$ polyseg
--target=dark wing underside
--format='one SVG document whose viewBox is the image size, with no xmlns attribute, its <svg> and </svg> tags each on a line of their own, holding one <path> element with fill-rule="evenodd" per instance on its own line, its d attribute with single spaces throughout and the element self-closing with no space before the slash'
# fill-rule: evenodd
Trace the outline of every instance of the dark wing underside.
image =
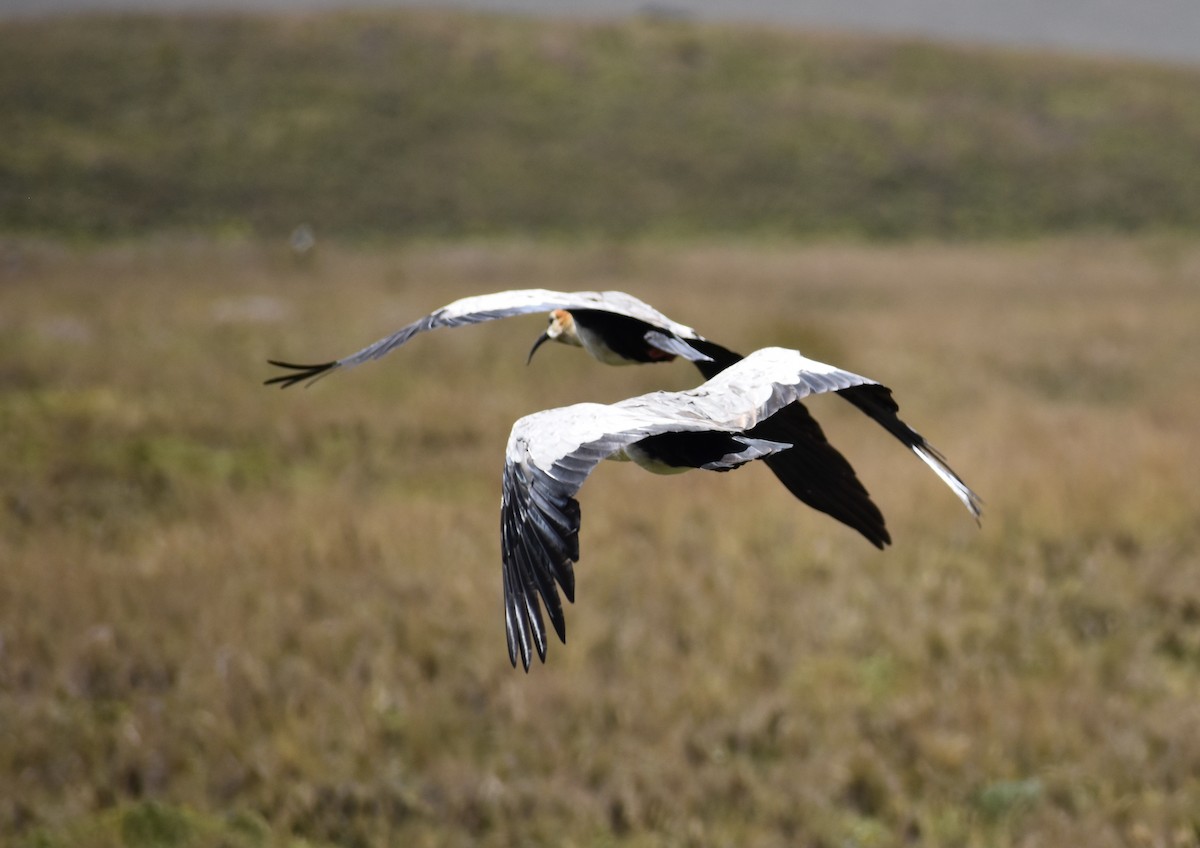
<svg viewBox="0 0 1200 848">
<path fill-rule="evenodd" d="M 795 497 L 810 507 L 826 514 L 857 531 L 879 549 L 892 542 L 883 516 L 849 462 L 827 439 L 820 425 L 801 402 L 796 401 L 747 432 L 747 436 L 793 444 L 793 449 L 767 457 L 764 461 L 780 481 Z M 712 358 L 711 362 L 694 363 L 707 380 L 730 366 L 742 360 L 742 356 L 708 340 L 689 341 L 696 349 Z"/>
<path fill-rule="evenodd" d="M 574 602 L 574 564 L 579 558 L 580 508 L 572 493 L 579 487 L 565 486 L 538 468 L 509 462 L 505 467 L 502 483 L 501 531 L 505 623 L 510 661 L 515 665 L 519 659 L 528 672 L 534 650 L 544 663 L 547 641 L 542 606 L 560 640 L 565 643 L 565 619 L 557 587 L 561 589 L 569 602 Z"/>
<path fill-rule="evenodd" d="M 793 495 L 807 505 L 830 516 L 856 530 L 880 550 L 892 542 L 883 514 L 873 501 L 848 460 L 828 442 L 819 424 L 802 403 L 795 402 L 748 431 L 746 436 L 788 443 L 794 446 L 790 450 L 767 457 L 764 461 L 779 480 Z"/>
</svg>

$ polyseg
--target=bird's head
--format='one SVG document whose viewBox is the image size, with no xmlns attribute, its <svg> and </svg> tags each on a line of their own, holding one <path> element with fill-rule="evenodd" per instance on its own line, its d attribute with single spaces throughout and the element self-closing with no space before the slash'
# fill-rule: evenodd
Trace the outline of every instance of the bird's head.
<svg viewBox="0 0 1200 848">
<path fill-rule="evenodd" d="M 550 313 L 548 327 L 538 338 L 531 349 L 527 358 L 527 364 L 531 361 L 532 357 L 538 348 L 546 341 L 555 341 L 574 346 L 583 346 L 579 338 L 573 316 L 565 309 L 556 309 Z"/>
</svg>

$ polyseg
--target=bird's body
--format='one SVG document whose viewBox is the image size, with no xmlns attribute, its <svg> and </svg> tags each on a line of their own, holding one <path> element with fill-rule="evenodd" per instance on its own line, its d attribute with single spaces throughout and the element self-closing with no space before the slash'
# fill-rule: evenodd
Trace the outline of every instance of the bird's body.
<svg viewBox="0 0 1200 848">
<path fill-rule="evenodd" d="M 292 372 L 265 381 L 285 387 L 383 357 L 421 333 L 435 329 L 470 325 L 520 315 L 549 312 L 549 326 L 532 347 L 529 357 L 547 340 L 582 348 L 601 363 L 621 365 L 669 361 L 678 357 L 690 360 L 707 380 L 742 360 L 741 355 L 707 339 L 688 326 L 675 321 L 632 295 L 617 291 L 593 292 L 563 292 L 541 289 L 499 292 L 460 299 L 440 308 L 355 353 L 338 360 L 311 365 L 271 362 Z M 767 465 L 790 492 L 801 501 L 858 531 L 880 549 L 892 541 L 882 514 L 844 456 L 830 444 L 821 427 L 802 403 L 796 402 L 759 425 L 750 437 L 792 444 L 792 449 L 766 458 Z M 880 405 L 877 398 L 847 392 L 842 395 L 903 440 L 908 438 L 903 426 L 893 427 L 894 411 Z"/>
<path fill-rule="evenodd" d="M 671 361 L 680 356 L 694 362 L 712 361 L 692 344 L 702 339 L 689 329 L 690 335 L 684 334 L 682 327 L 668 332 L 640 319 L 599 309 L 558 309 L 551 312 L 550 326 L 530 350 L 529 359 L 542 343 L 551 340 L 582 348 L 596 360 L 609 365 L 628 365 Z"/>
<path fill-rule="evenodd" d="M 507 447 L 502 486 L 501 524 L 505 618 L 510 660 L 529 668 L 534 650 L 544 662 L 547 643 L 542 606 L 561 640 L 565 641 L 565 623 L 556 583 L 570 601 L 574 598 L 573 563 L 579 560 L 580 510 L 574 495 L 602 459 L 630 459 L 658 474 L 695 468 L 724 471 L 757 459 L 771 460 L 788 455 L 793 446 L 754 435 L 765 424 L 810 394 L 860 392 L 857 406 L 890 411 L 895 424 L 887 429 L 903 428 L 905 442 L 950 487 L 978 521 L 980 500 L 925 440 L 895 417 L 896 406 L 889 389 L 867 378 L 802 356 L 795 350 L 765 348 L 733 364 L 696 389 L 680 392 L 655 392 L 608 405 L 589 403 L 543 411 L 521 418 L 514 424 Z"/>
</svg>

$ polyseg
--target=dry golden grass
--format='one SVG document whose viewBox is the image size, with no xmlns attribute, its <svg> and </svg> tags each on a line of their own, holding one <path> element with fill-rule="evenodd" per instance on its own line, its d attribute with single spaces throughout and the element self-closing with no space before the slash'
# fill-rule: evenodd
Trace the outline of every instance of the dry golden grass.
<svg viewBox="0 0 1200 848">
<path fill-rule="evenodd" d="M 0 521 L 0 831 L 14 845 L 670 845 L 1193 846 L 1200 842 L 1200 514 L 1197 367 L 1200 362 L 1200 249 L 1181 241 L 1090 240 L 1001 246 L 696 246 L 468 244 L 356 249 L 323 244 L 306 264 L 273 245 L 156 242 L 78 250 L 48 243 L 7 243 L 0 252 L 0 450 L 4 467 Z M 764 468 L 663 479 L 610 463 L 580 493 L 584 517 L 577 605 L 568 610 L 569 641 L 527 676 L 508 667 L 501 625 L 497 506 L 502 451 L 512 420 L 533 409 L 695 384 L 687 365 L 606 370 L 576 351 L 554 349 L 521 366 L 540 317 L 427 335 L 387 360 L 287 393 L 262 388 L 267 356 L 307 360 L 340 356 L 458 295 L 522 286 L 628 289 L 735 349 L 786 344 L 892 384 L 906 414 L 988 502 L 979 531 L 946 489 L 883 432 L 832 397 L 812 405 L 885 510 L 896 544 L 884 553 L 790 499 Z"/>
</svg>

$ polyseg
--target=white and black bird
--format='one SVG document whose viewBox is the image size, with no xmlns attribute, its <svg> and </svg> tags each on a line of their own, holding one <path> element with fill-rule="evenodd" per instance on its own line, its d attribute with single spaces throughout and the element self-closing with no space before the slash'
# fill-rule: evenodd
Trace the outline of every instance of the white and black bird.
<svg viewBox="0 0 1200 848">
<path fill-rule="evenodd" d="M 439 328 L 465 326 L 513 316 L 549 311 L 549 325 L 529 351 L 529 359 L 546 340 L 579 347 L 606 364 L 632 364 L 670 361 L 678 357 L 691 361 L 707 380 L 741 360 L 742 356 L 698 334 L 694 329 L 674 321 L 635 297 L 620 291 L 570 293 L 535 289 L 506 291 L 465 298 L 446 305 L 357 352 L 336 361 L 307 365 L 271 360 L 270 364 L 293 371 L 264 381 L 286 387 L 381 358 L 422 332 Z M 791 493 L 801 501 L 858 531 L 880 549 L 892 541 L 882 514 L 844 456 L 830 444 L 818 422 L 801 403 L 794 403 L 758 425 L 750 437 L 791 444 L 790 450 L 766 457 L 767 465 Z M 894 410 L 872 393 L 846 389 L 840 395 L 874 418 L 912 449 L 917 446 L 910 431 L 896 420 Z"/>
<path fill-rule="evenodd" d="M 438 309 L 355 353 L 335 361 L 306 365 L 270 360 L 272 364 L 295 372 L 268 379 L 265 384 L 279 384 L 283 387 L 324 376 L 336 369 L 347 369 L 384 356 L 419 334 L 430 330 L 471 325 L 514 316 L 550 312 L 550 325 L 529 352 L 529 359 L 544 341 L 550 340 L 583 348 L 598 361 L 614 365 L 669 361 L 678 356 L 696 362 L 711 360 L 709 355 L 692 346 L 690 341 L 706 341 L 691 328 L 673 321 L 636 297 L 620 291 L 570 293 L 538 289 L 499 292 L 460 299 Z"/>
<path fill-rule="evenodd" d="M 805 357 L 795 350 L 766 347 L 735 363 L 695 389 L 678 392 L 656 392 L 609 404 L 584 403 L 535 413 L 517 420 L 510 433 L 502 482 L 501 529 L 505 622 L 510 660 L 528 670 L 534 652 L 544 661 L 548 642 L 542 608 L 560 639 L 565 643 L 565 621 L 558 589 L 574 602 L 574 564 L 579 558 L 580 509 L 575 495 L 601 459 L 630 460 L 655 473 L 675 473 L 695 468 L 726 471 L 757 459 L 785 457 L 792 448 L 788 443 L 754 436 L 767 423 L 811 394 L 857 392 L 868 399 L 871 408 L 888 411 L 890 431 L 904 430 L 906 443 L 951 489 L 978 522 L 982 502 L 932 446 L 895 416 L 898 408 L 888 388 L 865 377 Z"/>
</svg>

